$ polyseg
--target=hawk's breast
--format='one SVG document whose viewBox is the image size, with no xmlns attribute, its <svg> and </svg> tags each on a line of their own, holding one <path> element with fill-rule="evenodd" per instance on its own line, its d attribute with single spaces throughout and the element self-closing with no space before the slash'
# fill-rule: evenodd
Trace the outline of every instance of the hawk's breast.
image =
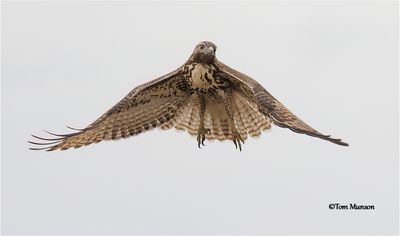
<svg viewBox="0 0 400 236">
<path fill-rule="evenodd" d="M 188 83 L 194 90 L 199 91 L 206 91 L 209 89 L 214 89 L 221 88 L 224 83 L 220 83 L 223 82 L 215 76 L 216 74 L 216 69 L 211 65 L 206 65 L 199 63 L 192 63 L 194 64 L 189 64 L 185 66 L 183 70 L 183 74 L 186 79 Z"/>
</svg>

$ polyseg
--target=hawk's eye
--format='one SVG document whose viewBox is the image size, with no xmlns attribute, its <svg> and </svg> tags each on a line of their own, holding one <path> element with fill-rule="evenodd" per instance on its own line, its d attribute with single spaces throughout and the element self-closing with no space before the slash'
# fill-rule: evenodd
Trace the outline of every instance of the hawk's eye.
<svg viewBox="0 0 400 236">
<path fill-rule="evenodd" d="M 200 45 L 200 47 L 198 47 L 202 50 L 206 47 L 204 45 Z"/>
</svg>

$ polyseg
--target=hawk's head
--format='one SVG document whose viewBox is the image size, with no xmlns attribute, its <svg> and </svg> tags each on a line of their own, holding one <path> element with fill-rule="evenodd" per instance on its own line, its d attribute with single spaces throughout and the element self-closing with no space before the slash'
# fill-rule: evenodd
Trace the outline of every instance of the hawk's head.
<svg viewBox="0 0 400 236">
<path fill-rule="evenodd" d="M 197 45 L 196 46 L 192 54 L 189 59 L 189 61 L 193 62 L 204 63 L 209 64 L 213 62 L 215 58 L 216 46 L 214 43 L 208 41 L 204 41 L 202 42 L 201 42 Z"/>
</svg>

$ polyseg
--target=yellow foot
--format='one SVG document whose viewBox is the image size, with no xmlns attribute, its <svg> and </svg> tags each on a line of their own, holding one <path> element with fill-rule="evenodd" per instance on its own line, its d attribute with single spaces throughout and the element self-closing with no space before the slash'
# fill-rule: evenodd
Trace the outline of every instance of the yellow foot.
<svg viewBox="0 0 400 236">
<path fill-rule="evenodd" d="M 236 131 L 234 131 L 233 134 L 233 143 L 235 144 L 236 150 L 239 147 L 240 152 L 242 150 L 241 145 L 241 141 L 244 145 L 244 141 L 240 134 Z"/>
<path fill-rule="evenodd" d="M 198 131 L 197 135 L 198 147 L 201 148 L 201 145 L 205 146 L 204 142 L 205 140 L 205 134 L 211 134 L 211 133 L 210 129 L 206 129 L 203 127 L 201 128 L 199 128 Z"/>
</svg>

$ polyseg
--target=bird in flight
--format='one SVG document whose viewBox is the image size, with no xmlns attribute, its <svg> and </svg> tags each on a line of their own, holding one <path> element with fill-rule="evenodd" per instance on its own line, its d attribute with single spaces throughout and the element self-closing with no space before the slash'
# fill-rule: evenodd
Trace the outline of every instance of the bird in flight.
<svg viewBox="0 0 400 236">
<path fill-rule="evenodd" d="M 256 81 L 248 76 L 220 62 L 215 56 L 217 47 L 213 42 L 203 41 L 198 44 L 189 58 L 184 64 L 175 70 L 163 76 L 138 86 L 128 93 L 124 98 L 87 127 L 82 129 L 74 129 L 74 133 L 60 134 L 49 133 L 55 137 L 45 138 L 33 135 L 32 136 L 40 141 L 28 141 L 34 145 L 31 150 L 45 150 L 50 151 L 77 148 L 105 140 L 114 140 L 134 136 L 157 127 L 164 129 L 175 128 L 179 130 L 185 130 L 190 134 L 197 137 L 197 143 L 198 147 L 204 146 L 204 140 L 232 140 L 235 146 L 241 150 L 245 140 L 250 136 L 254 137 L 260 135 L 262 131 L 271 128 L 272 124 L 300 133 L 326 140 L 339 145 L 348 146 L 345 142 L 320 133 L 305 123 L 284 106 Z"/>
</svg>

